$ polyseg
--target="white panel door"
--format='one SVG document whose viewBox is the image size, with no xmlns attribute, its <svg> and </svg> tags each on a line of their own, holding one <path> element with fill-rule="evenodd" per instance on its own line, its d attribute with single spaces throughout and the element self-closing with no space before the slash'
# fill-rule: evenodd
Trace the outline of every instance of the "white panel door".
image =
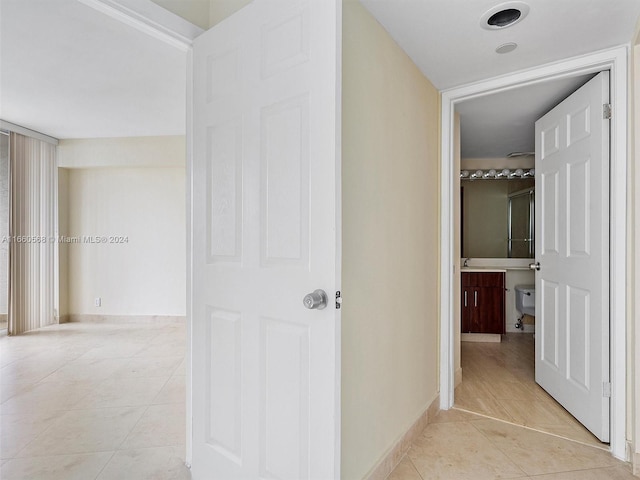
<svg viewBox="0 0 640 480">
<path fill-rule="evenodd" d="M 535 123 L 536 144 L 536 254 L 541 268 L 536 274 L 536 302 L 535 369 L 536 381 L 561 404 L 603 442 L 609 442 L 609 400 L 608 396 L 609 368 L 609 121 L 603 117 L 603 105 L 609 103 L 609 72 L 602 72 Z"/>
<path fill-rule="evenodd" d="M 339 313 L 335 306 L 335 293 L 339 286 L 339 220 L 340 16 L 339 1 L 293 0 L 256 0 L 200 37 L 194 43 L 193 53 L 192 278 L 193 436 L 192 475 L 195 480 L 250 478 L 255 479 L 326 479 L 339 477 L 339 374 L 340 370 Z M 319 288 L 327 292 L 328 308 L 310 310 L 303 305 L 304 295 Z"/>
</svg>

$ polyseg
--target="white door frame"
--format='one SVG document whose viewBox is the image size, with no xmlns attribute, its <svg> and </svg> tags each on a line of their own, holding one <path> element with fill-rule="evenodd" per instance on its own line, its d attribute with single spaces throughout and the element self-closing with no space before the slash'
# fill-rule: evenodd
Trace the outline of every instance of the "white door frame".
<svg viewBox="0 0 640 480">
<path fill-rule="evenodd" d="M 627 242 L 626 238 L 627 152 L 628 58 L 629 46 L 622 46 L 605 50 L 447 90 L 441 91 L 441 204 L 440 333 L 440 409 L 450 409 L 454 402 L 454 370 L 455 339 L 453 305 L 458 300 L 453 298 L 454 261 L 453 181 L 458 172 L 454 171 L 453 125 L 455 105 L 463 101 L 552 79 L 568 77 L 607 70 L 611 71 L 611 103 L 612 107 L 610 172 L 611 176 L 610 211 L 610 283 L 611 363 L 611 453 L 618 458 L 627 461 L 626 442 L 626 263 Z"/>
</svg>

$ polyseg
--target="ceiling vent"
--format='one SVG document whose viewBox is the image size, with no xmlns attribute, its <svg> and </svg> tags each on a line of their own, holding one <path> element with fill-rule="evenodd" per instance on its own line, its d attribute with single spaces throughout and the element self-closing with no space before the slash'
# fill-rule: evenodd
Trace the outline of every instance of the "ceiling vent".
<svg viewBox="0 0 640 480">
<path fill-rule="evenodd" d="M 499 27 L 506 27 L 515 23 L 521 16 L 521 11 L 517 9 L 513 8 L 501 10 L 490 16 L 487 22 L 490 26 Z"/>
<path fill-rule="evenodd" d="M 529 12 L 529 7 L 526 3 L 518 1 L 499 4 L 484 13 L 480 20 L 480 26 L 485 29 L 492 30 L 498 30 L 506 28 L 516 24 L 523 20 Z"/>
<path fill-rule="evenodd" d="M 499 46 L 495 49 L 496 53 L 501 54 L 505 54 L 511 52 L 516 49 L 518 45 L 514 42 L 509 42 Z"/>
</svg>

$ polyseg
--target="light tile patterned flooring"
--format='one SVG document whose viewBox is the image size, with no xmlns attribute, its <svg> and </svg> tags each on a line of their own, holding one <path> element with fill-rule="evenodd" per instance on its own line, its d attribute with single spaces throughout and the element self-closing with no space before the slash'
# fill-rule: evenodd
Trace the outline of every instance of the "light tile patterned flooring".
<svg viewBox="0 0 640 480">
<path fill-rule="evenodd" d="M 455 405 L 460 408 L 510 422 L 603 448 L 609 447 L 603 444 L 536 383 L 534 367 L 535 359 L 533 334 L 511 333 L 502 336 L 502 343 L 483 343 L 461 342 L 461 361 L 463 372 L 463 382 L 455 389 Z"/>
<path fill-rule="evenodd" d="M 73 323 L 44 328 L 18 337 L 0 336 L 0 479 L 5 480 L 145 480 L 181 480 L 190 478 L 189 470 L 184 466 L 185 434 L 185 330 L 182 324 L 145 325 L 139 324 L 117 325 Z"/>
<path fill-rule="evenodd" d="M 534 382 L 534 341 L 532 335 L 515 333 L 504 336 L 502 343 L 480 343 L 462 342 L 463 381 L 455 391 L 455 408 L 449 411 L 441 411 L 430 423 L 391 475 L 388 480 L 475 480 L 503 478 L 529 478 L 551 480 L 613 480 L 634 479 L 630 466 L 613 458 L 603 445 Z"/>
<path fill-rule="evenodd" d="M 18 337 L 0 336 L 0 479 L 5 480 L 186 480 L 191 476 L 184 464 L 185 420 L 184 352 L 185 334 L 183 325 L 116 325 L 73 323 L 43 329 Z M 578 443 L 456 409 L 440 413 L 428 426 L 389 478 L 395 480 L 527 478 L 567 480 L 632 479 L 629 466 L 612 458 L 605 450 L 583 444 L 596 441 L 581 437 Z M 528 366 L 510 360 L 502 350 L 521 348 L 508 338 L 500 349 L 493 344 L 465 344 L 463 358 L 465 381 L 456 393 L 456 400 L 467 408 L 479 405 L 488 410 L 492 397 L 503 407 L 497 412 L 513 423 L 519 411 L 515 404 L 509 407 L 507 389 L 482 384 L 496 379 L 498 373 L 511 373 L 497 382 L 523 383 Z M 545 406 L 535 397 L 514 397 L 524 412 L 538 412 L 543 426 L 547 420 Z M 561 424 L 551 423 L 554 433 L 566 433 Z M 521 395 L 528 387 L 521 386 L 514 395 Z M 526 420 L 536 415 L 520 415 Z M 475 376 L 479 386 L 472 386 Z"/>
</svg>

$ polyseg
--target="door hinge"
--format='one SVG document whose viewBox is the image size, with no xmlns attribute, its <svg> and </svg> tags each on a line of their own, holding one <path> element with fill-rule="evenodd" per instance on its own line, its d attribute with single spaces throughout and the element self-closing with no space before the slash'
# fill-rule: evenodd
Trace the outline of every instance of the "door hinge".
<svg viewBox="0 0 640 480">
<path fill-rule="evenodd" d="M 604 104 L 603 107 L 603 118 L 606 119 L 611 119 L 612 115 L 612 111 L 611 104 Z"/>
<path fill-rule="evenodd" d="M 603 382 L 603 397 L 608 398 L 612 397 L 611 396 L 611 383 L 609 382 Z"/>
<path fill-rule="evenodd" d="M 341 309 L 342 298 L 341 297 L 341 291 L 336 291 L 335 296 L 335 308 L 337 309 Z"/>
</svg>

